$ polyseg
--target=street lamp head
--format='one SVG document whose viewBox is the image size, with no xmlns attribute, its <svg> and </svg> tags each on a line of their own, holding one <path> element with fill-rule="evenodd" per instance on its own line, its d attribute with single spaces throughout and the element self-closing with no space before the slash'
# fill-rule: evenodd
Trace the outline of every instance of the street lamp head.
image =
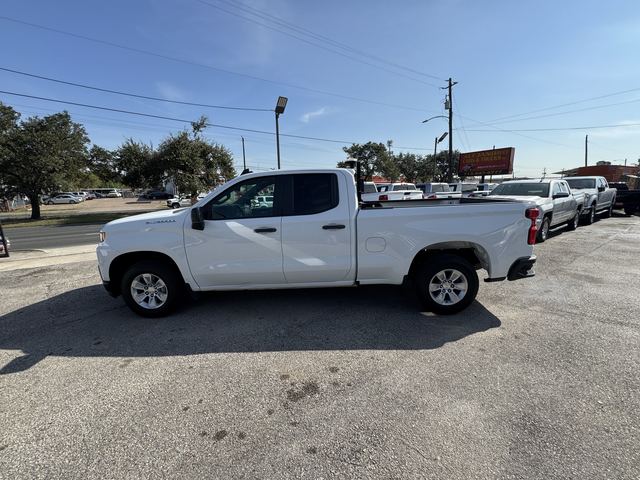
<svg viewBox="0 0 640 480">
<path fill-rule="evenodd" d="M 426 123 L 436 118 L 443 118 L 448 119 L 448 117 L 443 115 L 437 115 L 439 116 L 434 116 L 422 121 L 421 123 Z"/>
<path fill-rule="evenodd" d="M 448 135 L 448 132 L 444 132 L 440 137 L 439 136 L 438 143 L 442 142 Z"/>
<path fill-rule="evenodd" d="M 280 114 L 284 113 L 288 101 L 288 97 L 279 96 L 277 102 L 276 106 L 275 111 L 276 114 Z"/>
</svg>

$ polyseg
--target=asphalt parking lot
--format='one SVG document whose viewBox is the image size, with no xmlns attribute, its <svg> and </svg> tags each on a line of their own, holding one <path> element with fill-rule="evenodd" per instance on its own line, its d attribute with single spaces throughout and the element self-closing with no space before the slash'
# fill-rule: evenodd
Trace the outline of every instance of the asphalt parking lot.
<svg viewBox="0 0 640 480">
<path fill-rule="evenodd" d="M 228 293 L 208 295 L 169 318 L 154 321 L 135 317 L 119 299 L 111 299 L 101 287 L 94 261 L 0 272 L 0 478 L 219 478 L 425 478 L 638 479 L 640 470 L 640 217 L 617 216 L 571 232 L 555 232 L 547 242 L 537 247 L 537 276 L 525 281 L 482 284 L 477 302 L 459 316 L 441 317 L 420 313 L 414 299 L 400 288 L 379 287 L 358 289 Z"/>
</svg>

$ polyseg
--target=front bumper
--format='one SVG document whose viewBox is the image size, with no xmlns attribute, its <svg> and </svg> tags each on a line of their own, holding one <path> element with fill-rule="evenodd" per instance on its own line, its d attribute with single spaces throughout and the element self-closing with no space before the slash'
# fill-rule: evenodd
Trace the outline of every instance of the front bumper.
<svg viewBox="0 0 640 480">
<path fill-rule="evenodd" d="M 103 285 L 106 291 L 113 297 L 119 296 L 118 295 L 118 293 L 114 290 L 113 286 L 110 281 L 103 281 Z"/>
<path fill-rule="evenodd" d="M 533 277 L 535 274 L 533 267 L 537 259 L 535 255 L 528 257 L 524 257 L 520 258 L 513 263 L 509 270 L 508 274 L 507 279 L 511 281 L 526 278 Z"/>
</svg>

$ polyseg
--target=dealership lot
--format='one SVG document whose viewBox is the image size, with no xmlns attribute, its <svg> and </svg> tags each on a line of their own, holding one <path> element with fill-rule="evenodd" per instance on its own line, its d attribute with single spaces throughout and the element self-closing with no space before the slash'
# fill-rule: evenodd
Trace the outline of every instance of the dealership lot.
<svg viewBox="0 0 640 480">
<path fill-rule="evenodd" d="M 476 304 L 452 318 L 419 313 L 416 301 L 401 288 L 378 287 L 357 289 L 230 293 L 208 295 L 170 317 L 153 321 L 135 317 L 119 299 L 112 299 L 102 290 L 94 261 L 0 272 L 0 478 L 373 478 L 638 478 L 640 455 L 640 217 L 617 216 L 573 232 L 556 231 L 547 242 L 536 247 L 538 276 L 528 280 L 482 285 Z"/>
</svg>

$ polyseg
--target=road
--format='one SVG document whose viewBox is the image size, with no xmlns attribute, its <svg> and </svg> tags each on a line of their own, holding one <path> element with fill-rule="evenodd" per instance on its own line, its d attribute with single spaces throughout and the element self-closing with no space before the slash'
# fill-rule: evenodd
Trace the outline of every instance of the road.
<svg viewBox="0 0 640 480">
<path fill-rule="evenodd" d="M 110 298 L 101 286 L 94 261 L 0 272 L 0 478 L 103 479 L 130 478 L 241 479 L 347 478 L 360 479 L 638 479 L 640 460 L 640 278 L 640 217 L 614 217 L 571 232 L 558 231 L 537 248 L 536 276 L 523 281 L 481 284 L 477 301 L 463 313 L 445 318 L 420 312 L 414 299 L 400 288 L 382 287 L 252 292 L 227 292 L 204 296 L 167 318 L 150 320 L 134 316 L 119 298 Z"/>
<path fill-rule="evenodd" d="M 12 250 L 33 250 L 81 245 L 98 244 L 98 233 L 102 225 L 97 224 L 95 225 L 44 226 L 34 227 L 27 227 L 9 228 L 5 227 L 5 233 L 10 240 Z"/>
</svg>

